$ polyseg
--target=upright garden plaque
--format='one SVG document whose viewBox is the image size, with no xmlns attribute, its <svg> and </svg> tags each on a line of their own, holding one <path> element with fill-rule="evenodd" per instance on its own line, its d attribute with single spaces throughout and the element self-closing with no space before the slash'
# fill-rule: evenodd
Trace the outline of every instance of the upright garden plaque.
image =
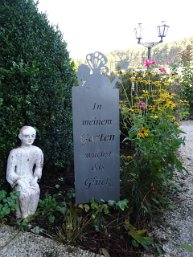
<svg viewBox="0 0 193 257">
<path fill-rule="evenodd" d="M 86 56 L 88 65 L 80 64 L 78 71 L 79 86 L 73 87 L 72 92 L 73 120 L 74 161 L 75 175 L 75 187 L 76 203 L 86 203 L 92 198 L 98 201 L 119 200 L 120 194 L 120 144 L 119 121 L 119 90 L 113 87 L 115 83 L 110 81 L 106 75 L 108 68 L 104 65 L 107 63 L 107 59 L 100 51 Z"/>
</svg>

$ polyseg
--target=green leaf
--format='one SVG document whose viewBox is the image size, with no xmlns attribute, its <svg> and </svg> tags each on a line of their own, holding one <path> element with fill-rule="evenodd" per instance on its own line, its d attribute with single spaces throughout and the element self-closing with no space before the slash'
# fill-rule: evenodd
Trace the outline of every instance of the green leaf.
<svg viewBox="0 0 193 257">
<path fill-rule="evenodd" d="M 190 244 L 186 243 L 182 243 L 180 246 L 181 248 L 187 250 L 189 252 L 193 252 L 193 246 Z"/>
<path fill-rule="evenodd" d="M 118 201 L 116 205 L 123 211 L 127 208 L 129 200 L 128 202 L 128 199 L 123 199 L 125 200 Z"/>
<path fill-rule="evenodd" d="M 50 215 L 49 214 L 48 219 L 50 223 L 54 223 L 55 219 L 55 216 L 54 215 Z"/>
<path fill-rule="evenodd" d="M 111 257 L 107 249 L 103 248 L 101 248 L 102 254 L 106 257 Z"/>
<path fill-rule="evenodd" d="M 133 247 L 137 248 L 138 246 L 139 248 L 139 245 L 137 241 L 133 239 L 132 238 L 131 244 L 132 242 Z"/>
</svg>

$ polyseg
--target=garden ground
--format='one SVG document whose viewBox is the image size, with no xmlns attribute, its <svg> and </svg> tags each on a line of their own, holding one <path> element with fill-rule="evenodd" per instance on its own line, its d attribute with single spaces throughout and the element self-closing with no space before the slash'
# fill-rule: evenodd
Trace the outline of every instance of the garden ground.
<svg viewBox="0 0 193 257">
<path fill-rule="evenodd" d="M 152 223 L 151 226 L 152 231 L 150 235 L 157 239 L 163 247 L 164 253 L 158 256 L 163 257 L 189 257 L 193 256 L 193 249 L 192 245 L 193 239 L 193 216 L 192 212 L 193 208 L 193 151 L 193 121 L 185 121 L 181 123 L 181 128 L 185 133 L 186 138 L 185 145 L 180 148 L 179 153 L 187 170 L 182 173 L 176 173 L 175 180 L 177 186 L 171 193 L 171 198 L 173 202 L 173 208 L 165 213 L 159 223 L 154 224 L 152 230 Z M 4 257 L 8 256 L 21 257 L 31 256 L 36 257 L 66 257 L 70 256 L 75 257 L 84 256 L 97 257 L 101 256 L 99 255 L 73 247 L 65 246 L 50 239 L 27 232 L 24 233 L 16 230 L 12 227 L 1 225 L 0 228 L 0 257 Z M 143 257 L 155 257 L 156 254 L 149 253 L 151 254 L 142 254 Z M 105 256 L 105 248 L 103 253 Z"/>
</svg>

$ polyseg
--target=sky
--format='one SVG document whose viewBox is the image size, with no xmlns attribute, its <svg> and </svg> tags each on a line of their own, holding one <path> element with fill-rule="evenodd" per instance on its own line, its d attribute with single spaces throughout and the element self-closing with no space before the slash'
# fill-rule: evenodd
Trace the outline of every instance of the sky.
<svg viewBox="0 0 193 257">
<path fill-rule="evenodd" d="M 164 42 L 171 42 L 176 41 L 193 36 L 192 19 L 192 0 L 160 0 L 162 1 L 154 0 L 38 0 L 38 7 L 39 11 L 47 14 L 48 19 L 52 25 L 57 25 L 60 31 L 62 32 L 64 41 L 67 43 L 67 48 L 70 54 L 71 58 L 75 59 L 83 58 L 88 54 L 97 51 L 105 53 L 118 49 L 121 50 L 125 50 L 130 48 L 143 47 L 138 45 L 135 37 L 134 28 L 136 28 L 139 22 L 143 24 L 143 42 L 159 41 L 157 34 L 157 26 L 161 24 L 161 21 L 166 21 L 166 23 L 169 27 L 167 36 L 164 38 Z"/>
</svg>

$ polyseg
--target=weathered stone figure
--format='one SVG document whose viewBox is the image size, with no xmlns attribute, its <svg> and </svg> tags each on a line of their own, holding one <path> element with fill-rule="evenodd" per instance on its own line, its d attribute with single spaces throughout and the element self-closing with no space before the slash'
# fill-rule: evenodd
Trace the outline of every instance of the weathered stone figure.
<svg viewBox="0 0 193 257">
<path fill-rule="evenodd" d="M 33 127 L 29 126 L 23 126 L 20 130 L 18 137 L 21 141 L 21 146 L 12 150 L 9 155 L 7 165 L 6 178 L 11 186 L 15 190 L 20 192 L 19 201 L 19 207 L 16 213 L 16 218 L 25 218 L 35 213 L 38 205 L 40 194 L 40 189 L 38 183 L 42 175 L 43 161 L 43 153 L 41 149 L 37 147 L 32 145 L 36 137 L 36 131 Z"/>
</svg>

